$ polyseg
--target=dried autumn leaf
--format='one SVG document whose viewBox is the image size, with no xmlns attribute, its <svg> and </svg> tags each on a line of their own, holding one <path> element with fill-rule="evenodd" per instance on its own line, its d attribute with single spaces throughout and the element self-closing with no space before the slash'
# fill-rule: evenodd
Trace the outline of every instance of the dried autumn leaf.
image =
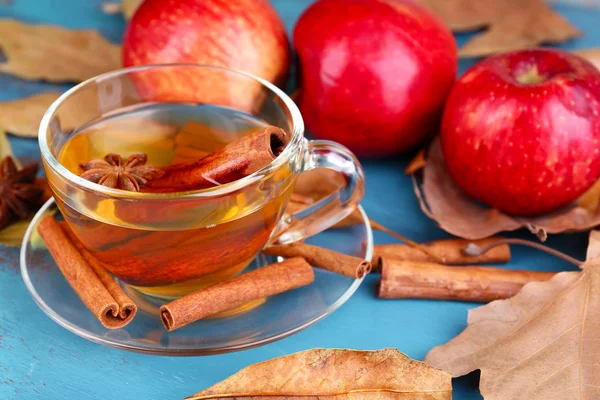
<svg viewBox="0 0 600 400">
<path fill-rule="evenodd" d="M 424 213 L 439 224 L 442 229 L 454 235 L 467 239 L 482 239 L 503 231 L 511 231 L 526 227 L 543 241 L 548 235 L 557 233 L 588 230 L 600 224 L 600 209 L 589 210 L 575 202 L 569 206 L 553 213 L 535 217 L 513 217 L 494 209 L 487 208 L 466 195 L 453 181 L 445 166 L 439 140 L 437 139 L 430 145 L 425 166 L 422 172 L 422 183 L 413 174 L 413 182 L 416 196 Z"/>
<path fill-rule="evenodd" d="M 600 70 L 600 48 L 595 48 L 593 49 L 576 50 L 572 52 L 588 60 Z"/>
<path fill-rule="evenodd" d="M 101 8 L 104 13 L 108 15 L 113 15 L 121 13 L 121 9 L 122 5 L 120 3 L 114 2 L 106 2 L 101 4 Z"/>
<path fill-rule="evenodd" d="M 29 137 L 37 137 L 37 135 L 41 119 L 48 108 L 62 93 L 57 92 L 46 92 L 11 101 L 0 102 L 0 123 L 4 128 L 8 132 L 15 135 Z"/>
<path fill-rule="evenodd" d="M 424 149 L 421 149 L 416 155 L 410 162 L 408 166 L 405 168 L 404 172 L 409 175 L 413 174 L 418 171 L 424 168 L 426 161 L 426 153 Z"/>
<path fill-rule="evenodd" d="M 581 35 L 580 31 L 559 14 L 553 11 L 545 0 L 418 0 L 424 5 L 428 7 L 444 21 L 452 30 L 461 32 L 487 28 L 484 32 L 477 34 L 459 50 L 459 57 L 475 57 L 532 47 L 540 44 L 551 43 L 560 43 Z"/>
<path fill-rule="evenodd" d="M 122 12 L 126 20 L 130 20 L 133 16 L 138 7 L 142 4 L 143 0 L 123 0 L 121 7 Z"/>
<path fill-rule="evenodd" d="M 98 32 L 91 30 L 72 31 L 54 25 L 29 25 L 10 19 L 0 20 L 0 49 L 8 60 L 0 65 L 0 71 L 31 80 L 46 80 L 52 82 L 75 81 L 81 81 L 105 72 L 119 68 L 121 64 L 120 46 L 112 44 L 101 36 Z"/>
<path fill-rule="evenodd" d="M 31 218 L 13 223 L 0 230 L 0 245 L 19 248 L 21 245 L 26 232 L 34 216 L 29 217 Z M 31 236 L 31 245 L 32 249 L 41 249 L 45 248 L 45 244 L 37 232 L 37 230 L 33 230 Z M 48 215 L 53 215 L 57 212 L 55 208 L 54 210 L 46 211 L 42 217 Z"/>
<path fill-rule="evenodd" d="M 20 247 L 24 236 L 28 227 L 31 222 L 31 218 L 16 222 L 7 226 L 0 230 L 0 245 L 4 245 L 10 247 Z"/>
<path fill-rule="evenodd" d="M 116 2 L 106 2 L 101 5 L 103 12 L 109 15 L 113 15 L 115 14 L 122 13 L 124 18 L 127 20 L 130 20 L 137 9 L 141 4 L 144 0 L 124 0 L 120 3 Z"/>
<path fill-rule="evenodd" d="M 486 400 L 515 400 L 536 399 L 553 400 L 576 399 L 600 399 L 600 259 L 589 257 L 598 254 L 600 247 L 600 232 L 591 232 L 588 253 L 588 261 L 582 266 L 583 272 L 561 272 L 549 281 L 528 284 L 515 296 L 509 299 L 496 301 L 470 311 L 468 318 L 468 326 L 463 332 L 446 344 L 432 349 L 424 360 L 436 367 L 449 371 L 457 378 L 477 369 L 481 370 L 480 391 Z"/>
<path fill-rule="evenodd" d="M 11 146 L 3 126 L 0 121 L 0 160 L 2 160 L 8 156 L 13 156 L 13 154 Z M 17 168 L 21 168 L 21 166 L 17 159 L 14 159 Z"/>
<path fill-rule="evenodd" d="M 390 400 L 394 399 L 413 400 L 448 400 L 452 398 L 452 389 L 450 375 L 418 361 L 412 360 L 395 349 L 386 349 L 375 351 L 363 351 L 339 349 L 312 349 L 249 366 L 225 380 L 187 399 L 234 399 L 240 398 L 255 399 L 271 398 L 280 399 L 300 398 L 311 399 L 357 399 Z"/>
</svg>

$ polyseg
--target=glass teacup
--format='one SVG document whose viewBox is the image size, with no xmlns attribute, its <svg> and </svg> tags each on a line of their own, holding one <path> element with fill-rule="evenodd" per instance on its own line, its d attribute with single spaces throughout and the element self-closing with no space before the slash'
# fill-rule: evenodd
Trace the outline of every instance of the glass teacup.
<svg viewBox="0 0 600 400">
<path fill-rule="evenodd" d="M 364 181 L 362 169 L 353 154 L 341 145 L 331 142 L 306 140 L 300 112 L 290 98 L 274 85 L 251 75 L 217 67 L 197 65 L 158 65 L 125 69 L 105 74 L 82 83 L 61 96 L 47 111 L 40 127 L 39 140 L 44 165 L 55 200 L 68 225 L 87 248 L 120 280 L 147 294 L 163 297 L 176 297 L 225 279 L 242 271 L 265 246 L 274 243 L 289 243 L 317 233 L 333 225 L 351 213 L 363 197 Z M 80 177 L 80 163 L 116 152 L 125 159 L 133 153 L 146 153 L 149 163 L 160 166 L 193 159 L 221 147 L 266 125 L 281 127 L 288 135 L 290 141 L 280 155 L 262 169 L 235 181 L 200 190 L 171 193 L 149 193 L 126 191 L 103 186 Z M 303 171 L 326 167 L 340 175 L 341 189 L 303 212 L 291 215 L 284 212 L 298 177 Z M 192 91 L 185 91 L 186 82 L 191 83 Z"/>
</svg>

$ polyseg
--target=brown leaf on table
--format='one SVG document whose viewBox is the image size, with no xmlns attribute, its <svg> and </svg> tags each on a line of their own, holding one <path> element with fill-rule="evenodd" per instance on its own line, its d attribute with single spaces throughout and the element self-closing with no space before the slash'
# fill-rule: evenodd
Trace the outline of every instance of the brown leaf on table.
<svg viewBox="0 0 600 400">
<path fill-rule="evenodd" d="M 408 175 L 414 174 L 416 172 L 424 168 L 426 161 L 426 153 L 425 149 L 421 149 L 416 155 L 410 162 L 408 166 L 405 168 L 404 173 Z"/>
<path fill-rule="evenodd" d="M 600 224 L 600 208 L 590 210 L 576 202 L 571 205 L 553 213 L 535 217 L 513 217 L 503 213 L 498 210 L 485 207 L 468 196 L 455 184 L 446 168 L 443 158 L 439 139 L 435 139 L 428 151 L 426 164 L 422 171 L 422 182 L 413 175 L 413 181 L 415 192 L 424 213 L 439 224 L 442 229 L 454 235 L 467 239 L 482 239 L 503 231 L 512 231 L 522 228 L 528 229 L 544 241 L 548 234 L 577 231 L 586 231 Z"/>
<path fill-rule="evenodd" d="M 486 28 L 484 32 L 477 34 L 459 50 L 459 57 L 476 57 L 536 46 L 541 44 L 554 43 L 561 43 L 581 35 L 581 32 L 560 15 L 552 10 L 545 0 L 418 0 L 424 5 L 428 7 L 436 14 L 454 31 L 462 32 Z"/>
<path fill-rule="evenodd" d="M 0 63 L 0 72 L 11 74 L 24 79 L 35 80 L 46 80 L 52 82 L 81 81 L 105 72 L 120 68 L 121 64 L 120 46 L 111 43 L 102 37 L 98 32 L 91 30 L 72 31 L 58 26 L 48 25 L 29 25 L 10 19 L 2 19 L 0 23 L 0 49 L 7 59 L 5 63 Z"/>
<path fill-rule="evenodd" d="M 10 133 L 18 136 L 31 137 L 37 137 L 39 126 L 42 118 L 48 107 L 62 94 L 58 92 L 46 92 L 19 99 L 10 101 L 0 102 L 0 123 L 5 130 Z"/>
<path fill-rule="evenodd" d="M 16 222 L 0 230 L 0 244 L 11 247 L 17 248 L 21 247 L 22 242 L 28 228 L 33 218 L 33 214 L 32 216 L 24 220 Z M 46 247 L 36 230 L 31 232 L 30 245 L 33 249 L 42 249 Z M 40 219 L 47 215 L 54 215 L 57 211 L 56 207 L 44 212 Z"/>
<path fill-rule="evenodd" d="M 239 398 L 258 399 L 288 399 L 292 398 L 307 399 L 355 399 L 390 400 L 394 399 L 413 400 L 449 400 L 453 397 L 450 374 L 433 368 L 421 362 L 413 360 L 395 349 L 386 349 L 375 351 L 364 351 L 340 349 L 312 349 L 252 365 L 223 381 L 187 399 L 235 399 Z"/>
<path fill-rule="evenodd" d="M 10 143 L 6 134 L 3 126 L 1 122 L 0 123 L 0 161 L 9 156 L 12 157 L 13 155 L 12 149 Z M 15 163 L 18 168 L 21 168 L 21 164 L 15 159 Z"/>
<path fill-rule="evenodd" d="M 578 50 L 571 51 L 574 53 L 588 60 L 589 61 L 600 70 L 600 48 L 594 48 L 590 49 Z"/>
<path fill-rule="evenodd" d="M 121 13 L 121 7 L 122 7 L 121 3 L 115 2 L 105 2 L 101 4 L 101 8 L 104 13 L 108 15 L 113 15 Z"/>
<path fill-rule="evenodd" d="M 137 9 L 141 4 L 144 0 L 124 0 L 120 3 L 116 2 L 106 2 L 101 5 L 102 10 L 105 14 L 112 15 L 122 13 L 124 18 L 127 20 L 130 20 Z"/>
<path fill-rule="evenodd" d="M 425 359 L 427 363 L 450 372 L 456 377 L 481 369 L 480 390 L 486 400 L 514 400 L 537 399 L 551 400 L 576 399 L 600 399 L 600 258 L 588 258 L 581 272 L 561 272 L 549 281 L 528 284 L 515 296 L 509 299 L 496 301 L 470 311 L 468 318 L 468 327 L 456 337 L 446 344 L 432 349 Z M 597 231 L 591 233 L 588 255 L 597 255 L 600 248 L 600 238 Z"/>
<path fill-rule="evenodd" d="M 143 0 L 123 0 L 121 4 L 121 10 L 126 20 L 130 20 L 133 16 L 138 8 L 142 4 Z"/>
</svg>

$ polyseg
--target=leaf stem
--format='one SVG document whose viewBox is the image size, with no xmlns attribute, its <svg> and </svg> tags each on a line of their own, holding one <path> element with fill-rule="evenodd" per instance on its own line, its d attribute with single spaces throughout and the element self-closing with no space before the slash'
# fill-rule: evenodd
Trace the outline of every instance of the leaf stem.
<svg viewBox="0 0 600 400">
<path fill-rule="evenodd" d="M 411 240 L 406 237 L 395 232 L 385 227 L 373 220 L 369 218 L 372 228 L 386 233 L 404 242 L 408 245 L 419 250 L 443 264 L 446 262 L 445 258 L 441 257 L 430 250 L 426 247 Z"/>
<path fill-rule="evenodd" d="M 463 250 L 463 254 L 470 256 L 479 256 L 484 254 L 493 248 L 505 244 L 510 244 L 527 246 L 547 253 L 580 267 L 583 263 L 583 262 L 557 250 L 551 248 L 542 244 L 527 240 L 511 238 L 505 238 L 507 239 L 502 239 L 483 247 L 473 243 L 467 244 Z"/>
</svg>

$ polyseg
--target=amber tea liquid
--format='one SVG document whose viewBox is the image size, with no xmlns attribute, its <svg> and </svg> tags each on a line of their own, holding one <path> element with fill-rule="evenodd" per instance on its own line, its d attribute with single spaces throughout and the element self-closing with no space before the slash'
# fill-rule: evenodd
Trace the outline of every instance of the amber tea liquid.
<svg viewBox="0 0 600 400">
<path fill-rule="evenodd" d="M 267 179 L 231 194 L 206 198 L 175 200 L 167 194 L 164 198 L 155 201 L 107 198 L 96 193 L 79 194 L 78 198 L 70 200 L 77 206 L 71 206 L 56 196 L 59 207 L 72 229 L 97 258 L 104 262 L 115 276 L 146 294 L 168 298 L 177 297 L 235 275 L 246 267 L 267 242 L 278 222 L 293 186 L 293 172 L 285 163 Z M 92 159 L 102 158 L 108 153 L 116 153 L 125 158 L 134 153 L 147 153 L 149 165 L 163 166 L 184 162 L 193 161 L 265 126 L 265 122 L 243 113 L 225 107 L 168 103 L 155 105 L 117 114 L 87 126 L 74 133 L 64 144 L 59 155 L 59 162 L 74 173 L 80 174 L 79 164 Z"/>
</svg>

